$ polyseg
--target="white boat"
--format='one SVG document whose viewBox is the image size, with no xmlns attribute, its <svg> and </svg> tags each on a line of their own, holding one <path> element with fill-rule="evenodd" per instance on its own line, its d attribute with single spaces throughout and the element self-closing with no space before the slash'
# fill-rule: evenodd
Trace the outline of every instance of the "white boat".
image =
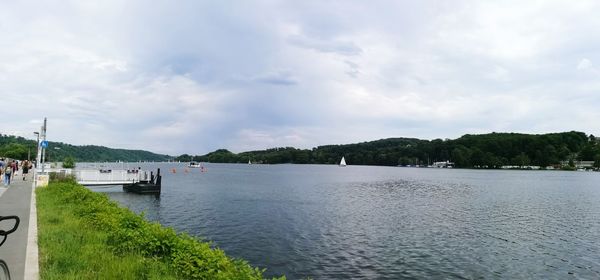
<svg viewBox="0 0 600 280">
<path fill-rule="evenodd" d="M 248 163 L 250 166 L 252 164 L 250 160 L 249 159 Z"/>
<path fill-rule="evenodd" d="M 339 166 L 344 167 L 347 165 L 344 157 L 343 156 L 340 162 Z"/>
<path fill-rule="evenodd" d="M 199 163 L 194 161 L 191 161 L 188 166 L 190 168 L 200 168 L 203 166 Z"/>
</svg>

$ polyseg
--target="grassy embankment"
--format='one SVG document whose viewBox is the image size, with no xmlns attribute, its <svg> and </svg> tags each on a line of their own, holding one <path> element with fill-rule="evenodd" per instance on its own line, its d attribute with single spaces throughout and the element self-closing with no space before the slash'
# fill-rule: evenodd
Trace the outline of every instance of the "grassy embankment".
<svg viewBox="0 0 600 280">
<path fill-rule="evenodd" d="M 172 228 L 165 228 L 157 223 L 151 223 L 127 209 L 119 206 L 108 199 L 106 195 L 92 192 L 72 181 L 51 182 L 48 187 L 37 189 L 38 239 L 40 254 L 40 279 L 262 279 L 263 270 L 249 266 L 245 261 L 227 257 L 222 250 L 211 248 L 209 243 L 202 242 L 186 234 L 177 234 Z"/>
</svg>

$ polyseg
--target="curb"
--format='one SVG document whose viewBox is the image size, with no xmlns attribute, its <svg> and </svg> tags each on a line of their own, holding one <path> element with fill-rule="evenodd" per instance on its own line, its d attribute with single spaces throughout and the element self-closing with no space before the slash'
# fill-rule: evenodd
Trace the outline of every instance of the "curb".
<svg viewBox="0 0 600 280">
<path fill-rule="evenodd" d="M 39 260 L 37 238 L 38 238 L 37 229 L 37 212 L 36 203 L 35 188 L 35 180 L 32 184 L 32 192 L 30 206 L 30 212 L 28 233 L 25 264 L 24 279 L 29 280 L 35 280 L 39 279 Z"/>
</svg>

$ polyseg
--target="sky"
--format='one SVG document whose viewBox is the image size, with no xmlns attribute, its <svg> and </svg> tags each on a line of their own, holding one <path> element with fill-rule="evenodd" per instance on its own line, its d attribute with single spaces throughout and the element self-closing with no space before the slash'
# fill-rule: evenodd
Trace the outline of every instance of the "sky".
<svg viewBox="0 0 600 280">
<path fill-rule="evenodd" d="M 462 135 L 496 132 L 545 133 L 576 130 L 600 136 L 600 22 L 599 1 L 255 1 L 1 1 L 0 6 L 0 93 L 4 115 L 0 133 L 35 139 L 44 117 L 48 118 L 48 140 L 78 145 L 100 145 L 116 148 L 141 149 L 172 155 L 186 154 L 200 155 L 221 148 L 237 152 L 277 147 L 311 148 L 321 145 L 354 143 L 393 137 L 454 139 Z"/>
</svg>

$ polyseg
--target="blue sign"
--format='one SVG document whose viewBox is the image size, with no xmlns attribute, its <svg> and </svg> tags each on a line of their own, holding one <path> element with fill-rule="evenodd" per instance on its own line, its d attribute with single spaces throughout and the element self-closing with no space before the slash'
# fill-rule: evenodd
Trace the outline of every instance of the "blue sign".
<svg viewBox="0 0 600 280">
<path fill-rule="evenodd" d="M 47 148 L 48 146 L 48 142 L 49 141 L 45 140 L 43 141 L 42 141 L 40 145 L 41 145 L 42 148 Z"/>
</svg>

